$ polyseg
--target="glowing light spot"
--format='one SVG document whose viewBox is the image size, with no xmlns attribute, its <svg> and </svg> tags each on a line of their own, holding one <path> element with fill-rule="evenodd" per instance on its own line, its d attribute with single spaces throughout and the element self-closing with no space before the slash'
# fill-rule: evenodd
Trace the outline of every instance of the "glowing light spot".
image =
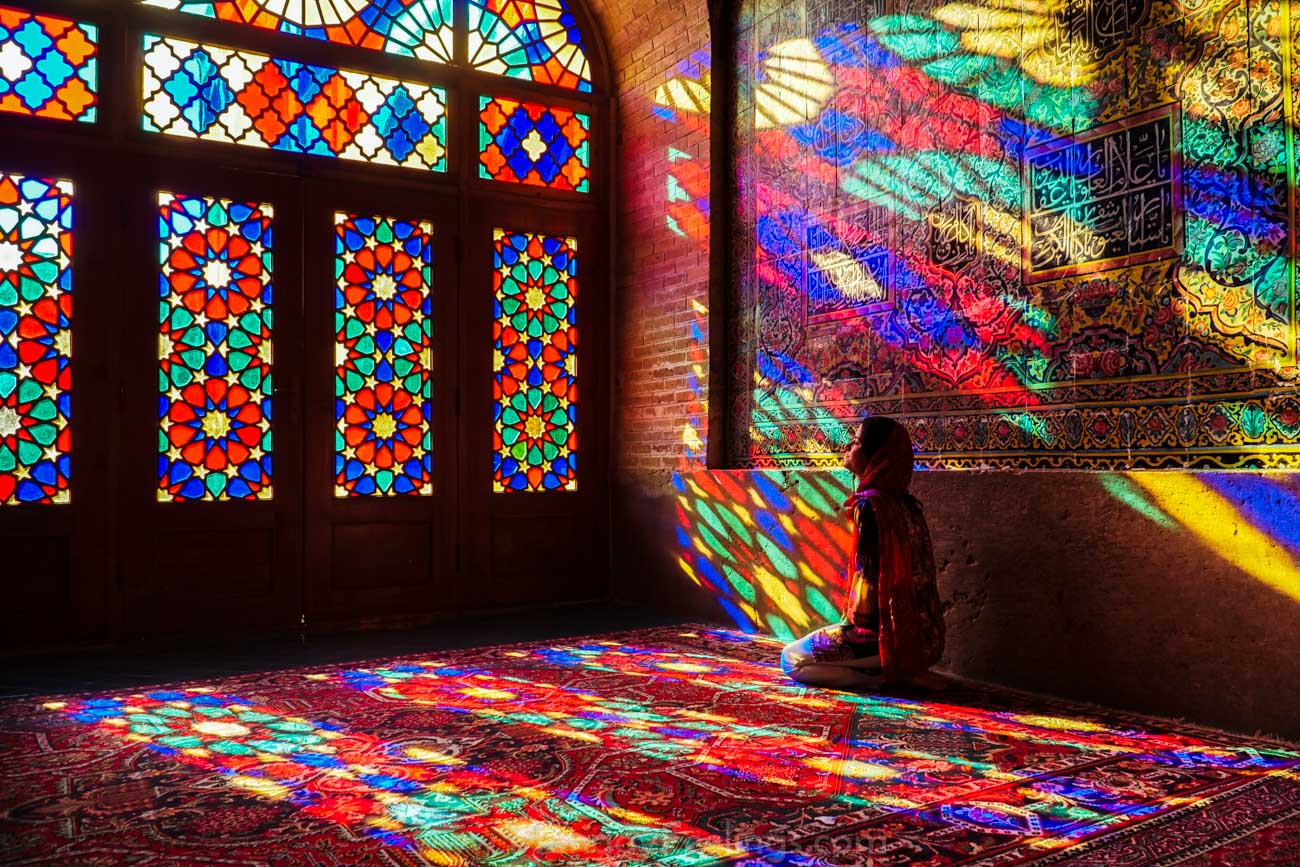
<svg viewBox="0 0 1300 867">
<path fill-rule="evenodd" d="M 558 825 L 539 821 L 515 820 L 501 823 L 498 827 L 500 833 L 517 844 L 552 852 L 578 852 L 591 847 L 591 841 L 584 837 Z"/>
<path fill-rule="evenodd" d="M 812 41 L 806 38 L 799 38 L 775 45 L 761 54 L 756 73 L 757 84 L 755 92 L 756 116 L 755 124 L 758 129 L 792 126 L 804 123 L 817 116 L 836 89 L 834 76 Z"/>
<path fill-rule="evenodd" d="M 193 729 L 197 732 L 227 738 L 246 736 L 252 732 L 246 727 L 237 723 L 213 721 L 203 721 L 194 724 Z"/>
<path fill-rule="evenodd" d="M 408 756 L 417 760 L 442 765 L 457 765 L 464 764 L 463 760 L 441 751 L 420 747 L 410 747 L 405 751 Z"/>
<path fill-rule="evenodd" d="M 232 272 L 226 262 L 220 259 L 211 259 L 204 266 L 202 272 L 204 282 L 213 289 L 225 289 L 231 281 Z"/>
<path fill-rule="evenodd" d="M 1106 730 L 1104 726 L 1085 721 L 1038 715 L 1017 715 L 1012 718 L 1024 724 L 1067 731 L 1099 731 Z"/>
<path fill-rule="evenodd" d="M 17 433 L 21 425 L 21 421 L 17 410 L 8 407 L 0 408 L 0 437 L 8 437 Z"/>
<path fill-rule="evenodd" d="M 23 255 L 22 248 L 17 244 L 9 242 L 0 243 L 0 271 L 13 271 L 18 269 L 23 263 Z M 6 47 L 10 47 L 7 42 Z"/>
<path fill-rule="evenodd" d="M 397 291 L 398 285 L 392 275 L 387 273 L 377 273 L 373 279 L 371 285 L 372 291 L 377 298 L 384 300 L 390 300 L 396 295 Z"/>
<path fill-rule="evenodd" d="M 282 800 L 288 797 L 290 793 L 289 789 L 282 785 L 263 778 L 239 775 L 229 778 L 230 785 L 273 800 Z"/>
</svg>

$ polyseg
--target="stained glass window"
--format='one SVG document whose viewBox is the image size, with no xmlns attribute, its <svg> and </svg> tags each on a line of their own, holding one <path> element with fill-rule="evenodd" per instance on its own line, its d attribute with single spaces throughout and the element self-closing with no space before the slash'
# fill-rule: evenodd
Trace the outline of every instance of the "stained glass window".
<svg viewBox="0 0 1300 867">
<path fill-rule="evenodd" d="M 546 187 L 584 192 L 588 191 L 590 117 L 585 114 L 529 102 L 483 96 L 480 100 L 480 146 L 479 169 L 480 177 Z"/>
<path fill-rule="evenodd" d="M 436 171 L 446 171 L 445 92 L 440 88 L 280 59 L 259 54 L 150 35 L 144 35 L 144 127 L 147 131 L 198 139 Z"/>
<path fill-rule="evenodd" d="M 0 6 L 0 111 L 66 120 L 95 121 L 97 97 L 97 28 L 91 24 L 54 16 L 35 14 Z"/>
<path fill-rule="evenodd" d="M 69 501 L 69 428 L 71 276 L 73 218 L 72 183 L 0 172 L 0 506 L 24 503 L 65 503 Z"/>
<path fill-rule="evenodd" d="M 452 57 L 452 0 L 318 0 L 291 2 L 284 0 L 144 0 L 145 4 L 317 39 L 433 61 L 451 62 Z"/>
<path fill-rule="evenodd" d="M 272 312 L 272 210 L 269 205 L 163 192 L 159 196 L 160 327 L 159 346 L 159 501 L 269 499 L 272 492 L 271 424 Z"/>
<path fill-rule="evenodd" d="M 575 299 L 576 287 L 576 239 L 495 229 L 494 234 L 494 285 L 495 295 L 494 350 L 494 491 L 574 490 L 576 486 L 576 340 Z"/>
<path fill-rule="evenodd" d="M 584 92 L 591 92 L 589 68 L 577 22 L 563 0 L 469 0 L 469 58 L 471 66 L 485 71 Z"/>
<path fill-rule="evenodd" d="M 336 435 L 335 496 L 393 495 L 431 493 L 430 371 L 431 367 L 431 223 L 351 215 L 335 214 Z"/>
</svg>

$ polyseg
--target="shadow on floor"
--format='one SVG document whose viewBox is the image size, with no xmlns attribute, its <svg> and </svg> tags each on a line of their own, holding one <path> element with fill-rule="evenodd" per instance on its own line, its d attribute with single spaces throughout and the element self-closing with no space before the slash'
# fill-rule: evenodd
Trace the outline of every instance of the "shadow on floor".
<svg viewBox="0 0 1300 867">
<path fill-rule="evenodd" d="M 524 613 L 515 612 L 392 631 L 362 631 L 261 639 L 228 639 L 190 644 L 128 648 L 7 659 L 0 685 L 0 699 L 72 692 L 111 690 L 323 664 L 331 664 L 430 651 L 440 651 L 528 641 L 542 641 L 595 633 L 678 624 L 682 618 L 634 607 L 610 605 L 585 605 Z"/>
</svg>

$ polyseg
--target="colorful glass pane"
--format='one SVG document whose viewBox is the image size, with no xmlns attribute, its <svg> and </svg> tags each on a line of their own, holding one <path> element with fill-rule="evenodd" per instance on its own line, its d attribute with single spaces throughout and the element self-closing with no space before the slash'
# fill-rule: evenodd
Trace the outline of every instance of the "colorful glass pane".
<svg viewBox="0 0 1300 867">
<path fill-rule="evenodd" d="M 485 71 L 584 92 L 591 92 L 589 68 L 577 22 L 563 0 L 469 0 L 469 61 L 472 66 Z"/>
<path fill-rule="evenodd" d="M 331 42 L 392 53 L 430 61 L 450 62 L 452 58 L 452 0 L 315 0 L 309 3 L 280 0 L 143 0 L 146 4 Z"/>
<path fill-rule="evenodd" d="M 336 436 L 335 496 L 393 495 L 431 493 L 430 369 L 431 365 L 431 223 L 337 213 L 335 219 Z"/>
<path fill-rule="evenodd" d="M 529 102 L 483 96 L 480 100 L 479 177 L 584 192 L 588 191 L 590 170 L 589 145 L 590 117 L 585 114 Z"/>
<path fill-rule="evenodd" d="M 144 35 L 144 129 L 151 132 L 307 154 L 438 171 L 446 171 L 445 92 L 440 88 L 280 59 L 259 54 L 150 35 Z"/>
<path fill-rule="evenodd" d="M 272 311 L 272 210 L 269 205 L 163 192 L 159 194 L 160 329 L 159 346 L 159 486 L 159 501 L 269 499 L 272 493 L 271 423 Z"/>
<path fill-rule="evenodd" d="M 576 490 L 576 341 L 575 297 L 577 285 L 576 239 L 495 229 L 494 234 L 494 277 L 495 311 L 494 334 L 494 491 Z"/>
<path fill-rule="evenodd" d="M 40 15 L 0 6 L 0 111 L 66 120 L 95 121 L 97 101 L 97 28 L 92 24 L 49 15 Z"/>
<path fill-rule="evenodd" d="M 0 505 L 28 503 L 65 503 L 69 501 L 70 342 L 72 233 L 74 218 L 71 182 L 0 173 Z"/>
</svg>

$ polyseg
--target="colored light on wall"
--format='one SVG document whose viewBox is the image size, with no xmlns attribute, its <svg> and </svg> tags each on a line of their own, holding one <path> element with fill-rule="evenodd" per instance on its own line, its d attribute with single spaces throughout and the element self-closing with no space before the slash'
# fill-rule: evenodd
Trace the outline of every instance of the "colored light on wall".
<svg viewBox="0 0 1300 867">
<path fill-rule="evenodd" d="M 845 592 L 851 530 L 841 504 L 854 488 L 848 472 L 802 475 L 772 471 L 748 473 L 701 470 L 676 473 L 672 479 L 677 490 L 678 565 L 692 582 L 709 592 L 743 632 L 765 631 L 790 640 L 818 625 L 837 621 Z"/>
<path fill-rule="evenodd" d="M 272 494 L 271 384 L 272 360 L 272 209 L 269 205 L 163 192 L 159 196 L 160 329 L 159 346 L 159 501 L 269 499 Z"/>
<path fill-rule="evenodd" d="M 779 128 L 806 123 L 818 115 L 836 90 L 835 78 L 816 46 L 806 37 L 780 42 L 760 52 L 756 58 L 758 69 L 755 77 L 754 100 L 754 122 L 757 129 Z"/>
<path fill-rule="evenodd" d="M 563 0 L 469 0 L 468 58 L 471 66 L 484 71 L 583 92 L 591 92 L 590 72 L 577 22 Z"/>
<path fill-rule="evenodd" d="M 1127 473 L 1128 478 L 1147 493 L 1163 511 L 1197 536 L 1205 546 L 1249 576 L 1295 601 L 1300 603 L 1300 554 L 1295 553 L 1300 546 L 1300 539 L 1287 537 L 1297 529 L 1293 523 L 1283 524 L 1287 529 L 1276 538 L 1244 516 L 1230 500 L 1191 473 L 1143 473 Z"/>
<path fill-rule="evenodd" d="M 335 496 L 431 494 L 431 345 L 432 223 L 337 213 L 335 217 L 335 389 L 336 432 L 335 437 Z"/>
<path fill-rule="evenodd" d="M 529 102 L 480 96 L 479 177 L 484 178 L 582 192 L 588 191 L 590 168 L 589 145 L 590 117 L 586 114 Z"/>
<path fill-rule="evenodd" d="M 7 7 L 0 7 L 0 111 L 57 119 L 93 122 L 96 118 L 97 96 L 98 29 L 95 25 L 54 16 L 34 14 Z"/>
<path fill-rule="evenodd" d="M 0 506 L 28 503 L 67 503 L 70 499 L 70 393 L 72 244 L 74 224 L 73 187 L 69 181 L 0 173 Z"/>
<path fill-rule="evenodd" d="M 269 57 L 265 55 L 151 35 L 144 35 L 144 130 L 173 136 L 440 172 L 446 170 L 446 95 L 442 88 Z"/>
<path fill-rule="evenodd" d="M 319 2 L 274 2 L 239 0 L 143 0 L 144 4 L 321 40 L 439 62 L 452 62 L 452 0 L 323 0 Z"/>
<path fill-rule="evenodd" d="M 577 262 L 576 239 L 494 229 L 494 491 L 571 491 L 577 488 L 576 385 L 576 318 Z"/>
<path fill-rule="evenodd" d="M 1055 3 L 1025 7 L 942 4 L 926 14 L 893 14 L 887 3 L 827 8 L 797 1 L 790 10 L 746 3 L 738 44 L 737 171 L 742 237 L 738 394 L 729 452 L 738 466 L 835 466 L 836 429 L 870 411 L 900 417 L 910 429 L 922 465 L 936 467 L 1289 468 L 1300 454 L 1300 406 L 1290 391 L 1296 375 L 1295 271 L 1288 258 L 1294 180 L 1286 167 L 1295 106 L 1284 99 L 1287 72 L 1297 62 L 1284 7 L 1267 4 L 1226 14 L 1218 3 L 1175 25 L 1143 4 L 1116 7 L 1114 22 L 1104 25 L 1084 6 Z M 691 82 L 678 76 L 655 93 L 661 117 L 690 116 Z M 1261 100 L 1283 106 L 1281 115 L 1258 122 L 1252 113 Z M 690 198 L 676 177 L 667 187 L 672 205 Z M 1213 86 L 1225 79 L 1249 83 L 1240 89 Z M 669 229 L 686 234 L 672 209 Z"/>
</svg>

